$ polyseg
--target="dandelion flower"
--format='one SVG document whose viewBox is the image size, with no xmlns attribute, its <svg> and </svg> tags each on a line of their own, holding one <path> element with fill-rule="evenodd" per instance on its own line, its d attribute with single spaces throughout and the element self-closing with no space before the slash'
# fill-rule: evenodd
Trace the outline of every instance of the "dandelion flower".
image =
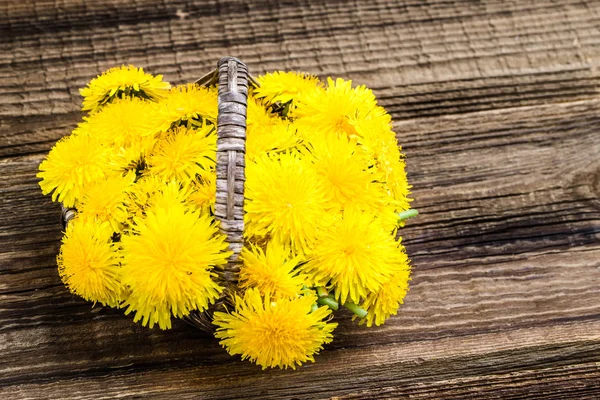
<svg viewBox="0 0 600 400">
<path fill-rule="evenodd" d="M 327 307 L 321 307 L 311 313 L 312 307 L 316 300 L 316 295 L 307 295 L 291 299 L 274 300 L 269 295 L 261 296 L 260 291 L 253 288 L 247 290 L 243 298 L 235 296 L 235 310 L 231 313 L 215 312 L 213 323 L 218 326 L 216 336 L 231 355 L 240 354 L 243 360 L 249 359 L 265 369 L 269 367 L 294 368 L 308 361 L 314 362 L 314 356 L 325 343 L 329 343 L 333 340 L 332 332 L 338 324 L 324 321 L 332 311 Z"/>
<path fill-rule="evenodd" d="M 85 88 L 80 89 L 80 94 L 84 97 L 82 110 L 87 111 L 94 112 L 114 99 L 126 96 L 138 97 L 149 100 L 156 101 L 164 97 L 170 88 L 170 83 L 162 81 L 162 75 L 154 76 L 144 72 L 143 68 L 138 68 L 132 65 L 129 65 L 110 69 L 91 81 Z"/>
<path fill-rule="evenodd" d="M 128 195 L 125 201 L 128 214 L 132 217 L 142 217 L 145 210 L 149 204 L 151 198 L 157 191 L 165 185 L 165 182 L 160 178 L 156 176 L 143 174 L 128 191 Z"/>
<path fill-rule="evenodd" d="M 214 209 L 214 205 L 216 201 L 216 175 L 211 174 L 192 182 L 192 191 L 189 196 L 190 201 L 203 212 L 207 212 Z"/>
<path fill-rule="evenodd" d="M 157 142 L 157 139 L 155 135 L 140 137 L 142 138 L 127 146 L 114 146 L 114 150 L 110 160 L 111 168 L 117 171 L 124 173 L 132 171 L 140 171 L 145 168 L 146 158 L 151 152 Z"/>
<path fill-rule="evenodd" d="M 331 283 L 335 292 L 335 296 L 342 304 L 349 300 L 358 304 L 370 293 L 378 291 L 383 284 L 389 281 L 392 276 L 400 271 L 404 266 L 399 261 L 403 253 L 402 249 L 381 221 L 372 214 L 352 209 L 347 209 L 326 229 L 319 230 L 307 262 L 301 268 L 317 286 L 326 286 Z"/>
<path fill-rule="evenodd" d="M 118 277 L 119 263 L 115 245 L 111 239 L 113 231 L 107 222 L 97 222 L 93 220 L 78 217 L 70 222 L 67 228 L 57 260 L 59 273 L 62 280 L 71 292 L 89 301 L 96 302 L 116 308 L 124 298 L 125 290 Z"/>
<path fill-rule="evenodd" d="M 371 109 L 371 111 L 366 118 L 358 119 L 354 121 L 354 127 L 358 134 L 360 143 L 366 146 L 373 142 L 382 141 L 388 144 L 393 144 L 397 147 L 397 143 L 396 136 L 392 129 L 392 124 L 391 117 L 384 108 L 377 106 Z"/>
<path fill-rule="evenodd" d="M 147 159 L 149 173 L 159 176 L 166 180 L 176 179 L 182 182 L 191 182 L 197 176 L 206 177 L 214 172 L 216 155 L 216 134 L 214 126 L 204 126 L 197 130 L 180 127 L 173 131 L 166 133 L 166 137 L 157 144 L 153 152 Z"/>
<path fill-rule="evenodd" d="M 120 224 L 124 222 L 128 217 L 127 211 L 124 203 L 127 198 L 127 191 L 133 184 L 136 174 L 132 172 L 124 176 L 115 175 L 88 185 L 79 205 L 77 210 L 88 217 L 92 217 L 101 222 L 108 222 L 115 232 L 121 232 Z"/>
<path fill-rule="evenodd" d="M 43 180 L 39 183 L 44 195 L 52 192 L 52 200 L 62 202 L 65 207 L 73 207 L 82 196 L 86 185 L 104 178 L 112 173 L 108 167 L 111 149 L 100 144 L 97 140 L 86 135 L 71 135 L 60 140 L 52 149 L 46 158 L 40 165 L 40 172 L 36 175 Z"/>
<path fill-rule="evenodd" d="M 388 151 L 380 153 L 378 160 L 378 167 L 386 186 L 389 191 L 399 212 L 409 210 L 412 199 L 410 196 L 411 192 L 410 190 L 412 186 L 408 183 L 405 167 L 405 162 L 397 148 L 388 148 Z"/>
<path fill-rule="evenodd" d="M 360 137 L 359 142 L 361 146 L 368 155 L 372 159 L 375 172 L 388 191 L 391 199 L 398 211 L 403 211 L 410 208 L 410 190 L 411 186 L 408 184 L 403 156 L 401 153 L 401 149 L 397 142 L 395 135 L 391 129 L 389 115 L 386 117 L 365 119 L 357 122 L 356 129 Z"/>
<path fill-rule="evenodd" d="M 155 175 L 142 175 L 140 179 L 131 187 L 127 190 L 127 196 L 124 202 L 128 215 L 134 219 L 144 217 L 147 210 L 168 209 L 174 207 L 181 207 L 186 211 L 191 210 L 195 208 L 191 199 L 192 187 L 189 185 L 185 185 L 175 180 L 165 181 L 161 178 Z"/>
<path fill-rule="evenodd" d="M 279 121 L 268 125 L 248 127 L 246 146 L 246 155 L 247 159 L 251 160 L 263 154 L 271 152 L 279 152 L 292 149 L 298 146 L 301 139 L 296 133 L 296 128 L 288 122 L 283 121 Z"/>
<path fill-rule="evenodd" d="M 268 73 L 257 78 L 259 85 L 254 91 L 254 95 L 258 98 L 263 98 L 269 103 L 276 103 L 274 102 L 286 103 L 296 98 L 301 94 L 315 89 L 317 86 L 321 86 L 319 79 L 315 76 L 300 72 L 289 72 L 277 71 L 272 73 Z"/>
<path fill-rule="evenodd" d="M 367 327 L 371 327 L 374 324 L 378 326 L 384 324 L 387 319 L 392 315 L 396 315 L 399 307 L 403 302 L 403 300 L 408 290 L 408 284 L 410 273 L 410 267 L 408 263 L 408 259 L 404 256 L 402 261 L 404 264 L 404 268 L 390 278 L 390 280 L 382 285 L 378 291 L 369 293 L 364 302 L 361 306 L 369 312 L 365 318 L 360 320 L 360 324 L 366 324 Z"/>
<path fill-rule="evenodd" d="M 168 182 L 163 182 L 154 193 L 150 195 L 147 203 L 148 209 L 168 209 L 181 206 L 185 210 L 190 210 L 190 198 L 192 188 L 188 185 L 184 185 L 177 181 L 173 180 Z"/>
<path fill-rule="evenodd" d="M 299 139 L 296 133 L 296 128 L 291 125 L 289 121 L 281 119 L 279 116 L 268 111 L 263 101 L 250 96 L 248 99 L 247 118 L 247 140 L 246 145 L 247 155 L 247 159 L 252 159 L 264 153 L 272 151 L 280 151 L 293 148 L 298 144 Z"/>
<path fill-rule="evenodd" d="M 338 206 L 338 211 L 350 205 L 366 210 L 374 210 L 385 198 L 385 192 L 382 185 L 377 182 L 369 167 L 369 160 L 365 155 L 363 150 L 354 142 L 345 137 L 339 137 L 335 135 L 316 135 L 309 143 L 308 148 L 314 159 L 314 165 L 317 172 L 323 181 L 323 185 L 334 203 Z"/>
<path fill-rule="evenodd" d="M 156 208 L 148 210 L 146 218 L 135 220 L 131 234 L 123 236 L 121 240 L 123 256 L 121 273 L 122 281 L 131 288 L 131 293 L 124 304 L 128 306 L 126 313 L 135 312 L 134 322 L 142 320 L 142 325 L 152 327 L 157 323 L 161 329 L 171 328 L 171 315 L 178 317 L 186 316 L 193 310 L 203 311 L 216 300 L 222 289 L 214 280 L 213 268 L 225 264 L 229 255 L 225 238 L 217 232 L 217 228 L 210 216 L 202 216 L 197 212 L 187 212 L 183 206 L 176 204 L 169 208 Z"/>
<path fill-rule="evenodd" d="M 129 146 L 140 142 L 144 137 L 153 135 L 159 132 L 155 118 L 156 104 L 136 98 L 125 98 L 123 99 L 114 101 L 104 107 L 98 112 L 84 118 L 84 122 L 79 129 L 83 129 L 92 136 L 96 137 L 103 143 L 107 145 L 112 144 L 120 146 Z"/>
<path fill-rule="evenodd" d="M 194 84 L 188 84 L 175 87 L 169 92 L 167 97 L 159 103 L 158 112 L 159 126 L 161 130 L 166 131 L 172 126 L 185 125 L 189 127 L 203 125 L 206 120 L 216 125 L 217 113 L 217 92 L 215 88 L 208 88 Z"/>
<path fill-rule="evenodd" d="M 248 164 L 247 169 L 245 216 L 246 224 L 246 233 L 248 237 L 256 236 L 261 237 L 269 235 L 280 242 L 291 245 L 293 251 L 306 252 L 315 235 L 315 228 L 326 215 L 327 200 L 325 196 L 324 189 L 320 186 L 318 176 L 310 161 L 302 158 L 296 153 L 280 153 L 277 157 L 265 155 Z"/>
<path fill-rule="evenodd" d="M 340 78 L 335 81 L 328 77 L 328 85 L 326 90 L 313 90 L 299 97 L 296 108 L 292 111 L 297 124 L 315 128 L 326 134 L 346 135 L 350 137 L 357 135 L 355 125 L 360 119 L 368 118 L 370 114 L 377 110 L 377 104 L 372 91 L 363 86 L 351 88 L 351 81 L 346 81 Z"/>
<path fill-rule="evenodd" d="M 292 255 L 291 250 L 286 246 L 271 240 L 267 245 L 266 251 L 257 246 L 251 245 L 242 250 L 241 257 L 243 263 L 239 275 L 241 288 L 247 288 L 256 287 L 262 294 L 270 293 L 275 300 L 283 298 L 293 298 L 299 294 L 305 282 L 305 277 L 296 270 L 297 265 L 302 261 L 301 257 Z"/>
<path fill-rule="evenodd" d="M 282 121 L 277 114 L 275 114 L 269 111 L 267 106 L 264 101 L 253 96 L 249 96 L 247 103 L 247 113 L 246 117 L 248 130 L 251 131 L 253 127 L 258 135 L 260 132 L 260 127 L 269 126 Z"/>
<path fill-rule="evenodd" d="M 358 142 L 345 136 L 314 134 L 308 135 L 310 139 L 305 140 L 308 150 L 314 158 L 314 166 L 322 180 L 328 197 L 332 199 L 330 212 L 337 212 L 342 211 L 348 206 L 375 214 L 388 230 L 390 232 L 398 228 L 399 224 L 397 213 L 404 210 L 402 206 L 408 203 L 406 197 L 397 201 L 393 198 L 394 192 L 388 187 L 396 182 L 397 177 L 385 175 L 390 171 L 373 167 L 377 162 L 371 153 L 366 151 Z"/>
</svg>

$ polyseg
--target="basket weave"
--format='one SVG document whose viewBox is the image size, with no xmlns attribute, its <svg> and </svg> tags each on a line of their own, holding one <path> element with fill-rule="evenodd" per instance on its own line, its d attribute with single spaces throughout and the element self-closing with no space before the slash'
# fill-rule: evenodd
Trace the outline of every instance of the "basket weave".
<svg viewBox="0 0 600 400">
<path fill-rule="evenodd" d="M 239 257 L 243 246 L 244 216 L 245 149 L 247 100 L 249 83 L 256 84 L 249 74 L 247 66 L 235 57 L 224 57 L 217 62 L 217 69 L 194 82 L 199 85 L 212 86 L 218 83 L 217 153 L 216 154 L 216 193 L 215 216 L 219 223 L 220 232 L 225 235 L 232 255 L 229 257 L 226 265 L 215 270 L 219 284 L 225 288 L 220 298 L 207 310 L 203 312 L 192 311 L 184 320 L 207 333 L 213 333 L 212 316 L 214 311 L 229 303 L 231 298 L 231 292 L 236 289 L 240 263 Z M 76 209 L 62 207 L 63 228 L 76 216 Z"/>
</svg>

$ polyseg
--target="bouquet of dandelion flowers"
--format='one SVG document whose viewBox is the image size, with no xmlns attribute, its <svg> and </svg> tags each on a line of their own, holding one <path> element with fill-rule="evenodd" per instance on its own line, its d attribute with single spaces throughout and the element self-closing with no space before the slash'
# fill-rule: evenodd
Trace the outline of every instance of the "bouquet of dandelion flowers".
<svg viewBox="0 0 600 400">
<path fill-rule="evenodd" d="M 406 218 L 417 214 L 410 207 L 410 188 L 405 175 L 404 160 L 391 127 L 391 116 L 379 106 L 371 90 L 342 79 L 322 81 L 306 73 L 277 71 L 252 79 L 243 63 L 233 57 L 220 60 L 217 70 L 195 83 L 172 87 L 160 77 L 129 65 L 108 70 L 81 90 L 86 116 L 71 134 L 57 142 L 40 166 L 41 190 L 62 204 L 67 227 L 57 260 L 60 277 L 71 292 L 91 302 L 123 309 L 144 326 L 170 329 L 173 316 L 212 330 L 228 352 L 266 367 L 294 368 L 309 360 L 334 338 L 333 312 L 342 306 L 352 311 L 359 324 L 379 325 L 396 313 L 408 289 L 410 264 L 398 233 Z"/>
</svg>

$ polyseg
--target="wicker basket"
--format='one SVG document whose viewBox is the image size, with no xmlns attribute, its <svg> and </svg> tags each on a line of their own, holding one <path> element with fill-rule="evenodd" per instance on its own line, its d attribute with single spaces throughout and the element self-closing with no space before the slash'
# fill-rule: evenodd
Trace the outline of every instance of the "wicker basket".
<svg viewBox="0 0 600 400">
<path fill-rule="evenodd" d="M 216 189 L 215 217 L 220 223 L 219 228 L 222 234 L 226 235 L 229 249 L 232 253 L 224 267 L 215 269 L 220 285 L 225 288 L 219 300 L 204 312 L 193 311 L 184 319 L 189 323 L 207 333 L 213 333 L 212 316 L 213 312 L 230 301 L 232 292 L 236 290 L 238 273 L 240 268 L 239 256 L 243 246 L 244 217 L 245 148 L 246 134 L 246 117 L 248 90 L 249 84 L 257 85 L 249 74 L 247 66 L 235 57 L 224 57 L 217 62 L 217 69 L 194 82 L 199 85 L 212 86 L 218 83 L 218 117 L 217 122 Z M 62 207 L 63 228 L 76 216 L 76 209 Z"/>
</svg>

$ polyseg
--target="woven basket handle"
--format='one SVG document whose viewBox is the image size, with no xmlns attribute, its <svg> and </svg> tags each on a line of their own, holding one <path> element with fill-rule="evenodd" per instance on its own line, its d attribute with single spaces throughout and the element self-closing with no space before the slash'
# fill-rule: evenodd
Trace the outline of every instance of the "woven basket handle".
<svg viewBox="0 0 600 400">
<path fill-rule="evenodd" d="M 212 323 L 212 313 L 231 299 L 227 298 L 237 285 L 240 262 L 239 257 L 243 246 L 244 216 L 245 149 L 246 133 L 246 119 L 248 88 L 250 78 L 247 66 L 238 59 L 233 57 L 224 57 L 218 61 L 216 71 L 209 73 L 195 82 L 202 85 L 211 85 L 218 82 L 217 152 L 216 157 L 216 194 L 215 215 L 220 224 L 219 228 L 222 234 L 226 235 L 229 248 L 232 253 L 224 267 L 216 271 L 221 285 L 226 288 L 222 296 L 212 307 L 202 313 L 192 312 L 184 320 L 203 331 L 212 334 L 214 327 Z"/>
<path fill-rule="evenodd" d="M 245 149 L 246 133 L 246 118 L 248 87 L 248 70 L 246 65 L 236 58 L 232 57 L 225 57 L 218 61 L 219 86 L 218 91 L 217 150 L 216 161 L 216 195 L 215 214 L 220 223 L 220 231 L 227 236 L 229 248 L 233 253 L 229 258 L 222 277 L 225 285 L 237 284 L 237 275 L 240 265 L 239 256 L 243 246 L 244 216 Z"/>
</svg>

